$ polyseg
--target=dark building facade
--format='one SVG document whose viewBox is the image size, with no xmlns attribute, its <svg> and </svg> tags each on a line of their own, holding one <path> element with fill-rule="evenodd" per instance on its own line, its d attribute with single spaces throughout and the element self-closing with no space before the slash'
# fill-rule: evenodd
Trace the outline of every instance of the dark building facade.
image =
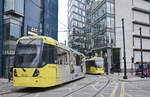
<svg viewBox="0 0 150 97">
<path fill-rule="evenodd" d="M 3 41 L 2 37 L 3 39 L 2 35 L 3 37 L 3 23 L 2 25 L 3 21 L 2 22 L 3 18 L 2 20 L 3 14 L 3 0 L 0 0 L 0 76 L 2 76 L 2 48 L 3 44 L 2 39 Z"/>
<path fill-rule="evenodd" d="M 15 51 L 16 45 L 16 40 L 21 37 L 23 36 L 34 35 L 41 35 L 48 36 L 52 37 L 57 40 L 58 26 L 58 0 L 2 0 L 5 2 L 0 1 L 0 43 L 0 44 L 4 43 L 2 44 L 4 45 L 0 45 L 0 77 L 8 77 L 9 73 L 8 75 L 9 69 L 13 66 L 14 60 Z M 3 50 L 2 48 L 1 46 L 3 46 Z M 1 6 L 4 5 L 4 7 Z M 2 21 L 3 19 L 3 22 L 1 22 Z M 3 32 L 2 30 L 3 27 Z"/>
<path fill-rule="evenodd" d="M 35 32 L 33 33 L 32 34 L 34 34 L 40 35 L 40 30 L 39 32 L 40 28 L 40 17 L 41 19 L 40 15 L 42 10 L 41 7 L 42 3 L 41 5 L 41 0 L 25 0 L 25 8 L 24 13 L 25 11 L 24 16 L 24 35 L 26 36 L 31 34 L 31 33 L 29 33 L 31 29 L 32 29 L 36 30 L 32 32 Z"/>
<path fill-rule="evenodd" d="M 46 0 L 43 2 L 44 4 L 43 8 L 44 10 L 43 25 L 44 23 L 43 27 L 43 33 L 44 31 L 43 35 L 46 36 L 50 36 L 55 39 L 58 40 L 58 0 Z"/>
</svg>

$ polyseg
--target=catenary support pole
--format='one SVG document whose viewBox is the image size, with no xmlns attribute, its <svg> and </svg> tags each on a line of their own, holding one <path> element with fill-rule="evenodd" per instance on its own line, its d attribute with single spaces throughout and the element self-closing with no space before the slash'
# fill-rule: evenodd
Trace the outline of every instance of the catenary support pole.
<svg viewBox="0 0 150 97">
<path fill-rule="evenodd" d="M 123 42 L 124 54 L 124 58 L 123 56 L 124 62 L 124 74 L 123 79 L 127 79 L 126 66 L 126 56 L 125 43 L 125 37 L 124 24 L 124 18 L 122 18 L 122 25 L 123 37 Z"/>
<path fill-rule="evenodd" d="M 140 42 L 141 54 L 141 65 L 142 73 L 141 78 L 144 78 L 143 68 L 144 70 L 143 63 L 143 55 L 142 42 L 142 28 L 140 27 L 139 31 L 140 29 Z"/>
</svg>

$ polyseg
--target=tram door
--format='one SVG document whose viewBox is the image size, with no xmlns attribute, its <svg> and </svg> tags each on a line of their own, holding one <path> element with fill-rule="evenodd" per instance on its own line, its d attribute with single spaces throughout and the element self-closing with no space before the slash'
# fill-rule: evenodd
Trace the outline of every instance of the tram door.
<svg viewBox="0 0 150 97">
<path fill-rule="evenodd" d="M 73 65 L 75 64 L 74 60 L 75 62 L 74 56 L 72 52 L 70 52 L 70 59 L 69 57 L 70 61 L 69 63 L 70 69 L 70 73 L 74 73 L 74 66 Z"/>
</svg>

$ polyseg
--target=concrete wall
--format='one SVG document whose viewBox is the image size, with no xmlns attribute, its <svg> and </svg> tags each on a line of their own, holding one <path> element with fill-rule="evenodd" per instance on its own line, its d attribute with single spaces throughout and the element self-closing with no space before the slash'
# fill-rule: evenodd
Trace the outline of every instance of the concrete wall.
<svg viewBox="0 0 150 97">
<path fill-rule="evenodd" d="M 130 68 L 131 66 L 130 67 L 131 63 L 131 57 L 133 56 L 132 43 L 132 9 L 131 11 L 132 4 L 132 0 L 115 0 L 115 15 L 116 13 L 115 18 L 116 34 L 116 47 L 121 48 L 120 55 L 120 63 L 121 63 L 120 65 L 121 69 L 124 68 L 123 59 L 123 40 L 122 27 L 121 29 L 122 25 L 121 19 L 124 18 L 125 22 L 125 38 L 126 42 L 125 40 L 126 44 L 126 56 L 127 68 Z"/>
<path fill-rule="evenodd" d="M 140 26 L 142 29 L 142 35 L 145 36 L 150 36 L 150 27 L 136 24 L 133 24 L 134 28 L 133 36 L 134 35 L 140 35 L 139 30 Z"/>
<path fill-rule="evenodd" d="M 140 44 L 139 37 L 132 37 L 135 35 L 140 35 L 139 32 L 139 27 L 142 27 L 142 34 L 145 36 L 149 36 L 150 38 L 150 31 L 149 26 L 142 25 L 132 23 L 134 22 L 132 21 L 137 21 L 149 24 L 150 19 L 149 14 L 148 14 L 138 11 L 133 10 L 132 8 L 137 7 L 137 8 L 141 8 L 146 10 L 150 10 L 150 3 L 146 1 L 142 0 L 115 0 L 115 17 L 116 35 L 116 47 L 122 48 L 121 49 L 121 55 L 120 59 L 121 63 L 121 69 L 125 68 L 124 67 L 123 60 L 123 47 L 122 30 L 121 25 L 122 27 L 121 20 L 123 17 L 125 20 L 125 25 L 126 47 L 126 52 L 127 64 L 127 68 L 130 69 L 131 65 L 131 57 L 134 56 L 135 60 L 134 62 L 139 61 L 140 61 L 140 51 L 134 51 L 133 53 L 134 48 L 139 48 L 140 50 Z M 149 46 L 150 40 L 150 39 L 143 39 L 143 49 L 149 49 L 150 51 L 150 44 Z M 150 52 L 146 51 L 145 53 L 145 50 L 143 54 L 144 57 L 144 61 L 150 61 Z"/>
</svg>

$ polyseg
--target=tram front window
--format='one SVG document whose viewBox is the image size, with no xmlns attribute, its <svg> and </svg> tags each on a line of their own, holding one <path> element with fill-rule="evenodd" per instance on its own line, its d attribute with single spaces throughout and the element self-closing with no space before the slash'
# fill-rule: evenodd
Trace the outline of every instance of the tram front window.
<svg viewBox="0 0 150 97">
<path fill-rule="evenodd" d="M 102 60 L 96 60 L 95 62 L 97 67 L 99 68 L 103 68 L 104 64 L 104 61 Z"/>
<path fill-rule="evenodd" d="M 26 68 L 37 68 L 39 64 L 40 58 L 41 46 L 42 48 L 41 43 L 42 45 L 42 39 L 23 39 L 25 40 L 20 40 L 18 43 L 16 50 L 15 61 L 15 67 Z"/>
</svg>

